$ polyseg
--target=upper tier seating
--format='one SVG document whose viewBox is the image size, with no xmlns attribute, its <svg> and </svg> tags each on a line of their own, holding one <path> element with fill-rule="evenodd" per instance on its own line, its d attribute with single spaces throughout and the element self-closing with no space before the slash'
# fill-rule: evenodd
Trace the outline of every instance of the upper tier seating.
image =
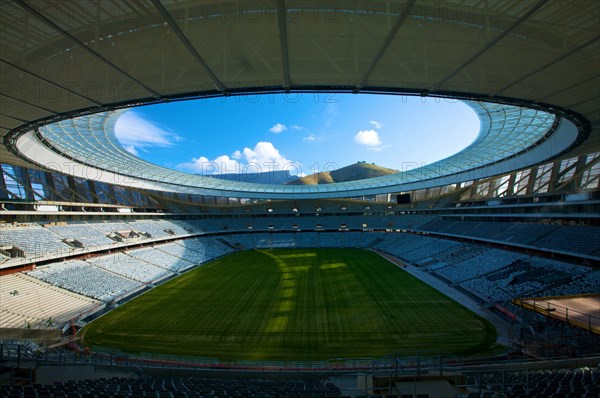
<svg viewBox="0 0 600 398">
<path fill-rule="evenodd" d="M 75 239 L 82 243 L 87 248 L 97 246 L 110 245 L 116 243 L 112 239 L 108 238 L 105 233 L 87 224 L 77 223 L 79 224 L 69 223 L 69 224 L 58 226 L 48 226 L 47 229 L 63 238 L 70 239 Z"/>
<path fill-rule="evenodd" d="M 47 229 L 36 225 L 32 225 L 27 227 L 11 228 L 3 228 L 0 232 L 0 247 L 7 246 L 15 246 L 24 251 L 26 257 L 38 257 L 52 253 L 64 253 L 66 256 L 72 248 L 63 242 L 61 238 Z"/>
<path fill-rule="evenodd" d="M 97 222 L 87 222 L 87 225 L 100 231 L 107 233 L 119 231 L 131 230 L 133 228 L 124 221 L 99 221 Z"/>
<path fill-rule="evenodd" d="M 559 225 L 549 224 L 539 224 L 515 223 L 505 230 L 496 234 L 493 238 L 494 240 L 511 242 L 512 243 L 529 244 L 559 228 Z"/>
<path fill-rule="evenodd" d="M 600 256 L 600 227 L 572 226 L 563 226 L 535 242 L 534 245 L 549 249 L 580 253 L 595 256 Z"/>
<path fill-rule="evenodd" d="M 189 234 L 190 232 L 186 230 L 176 223 L 168 220 L 162 220 L 147 220 L 129 221 L 128 224 L 134 230 L 150 234 L 152 238 L 161 238 Z"/>
<path fill-rule="evenodd" d="M 63 225 L 48 225 L 43 227 L 34 223 L 27 227 L 2 227 L 0 235 L 0 248 L 16 247 L 23 251 L 25 258 L 34 259 L 43 256 L 65 256 L 79 248 L 77 242 L 62 242 L 76 239 L 88 251 L 121 242 L 133 244 L 159 239 L 184 237 L 193 234 L 228 231 L 275 232 L 300 231 L 304 233 L 345 229 L 354 231 L 361 230 L 391 230 L 405 229 L 496 241 L 517 245 L 528 245 L 551 251 L 561 251 L 573 254 L 600 257 L 600 227 L 572 226 L 561 226 L 557 224 L 545 224 L 450 220 L 443 220 L 435 216 L 410 214 L 391 216 L 378 215 L 362 216 L 335 215 L 319 216 L 312 215 L 268 217 L 222 217 L 191 220 L 173 220 L 157 219 L 151 220 L 70 222 Z M 362 247 L 369 246 L 370 242 L 355 242 L 355 235 L 349 239 L 326 235 L 312 236 L 296 236 L 284 244 L 280 239 L 275 244 L 284 247 L 309 247 L 315 241 L 314 247 L 339 246 L 351 246 Z M 412 260 L 420 263 L 428 258 L 444 251 L 446 247 L 437 248 L 429 243 L 427 249 L 423 240 L 409 242 L 410 238 L 403 238 L 402 242 L 394 241 L 387 250 L 384 243 L 379 245 L 381 249 L 398 255 L 413 251 Z M 267 236 L 262 236 L 259 246 L 265 248 L 274 247 Z M 0 253 L 0 263 L 12 261 L 6 253 Z M 135 232 L 131 237 L 114 235 L 118 233 L 125 234 L 131 231 Z M 16 257 L 20 255 L 17 249 L 11 256 Z M 360 239 L 370 239 L 364 234 Z"/>
</svg>

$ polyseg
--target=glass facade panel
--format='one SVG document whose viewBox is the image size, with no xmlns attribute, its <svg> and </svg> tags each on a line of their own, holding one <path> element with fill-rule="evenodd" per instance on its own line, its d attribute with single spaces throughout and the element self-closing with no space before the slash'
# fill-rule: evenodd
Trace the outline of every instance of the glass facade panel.
<svg viewBox="0 0 600 398">
<path fill-rule="evenodd" d="M 21 167 L 2 164 L 2 172 L 4 180 L 4 184 L 6 189 L 6 194 L 8 195 L 8 199 L 27 199 L 26 190 L 24 180 L 22 177 Z"/>
</svg>

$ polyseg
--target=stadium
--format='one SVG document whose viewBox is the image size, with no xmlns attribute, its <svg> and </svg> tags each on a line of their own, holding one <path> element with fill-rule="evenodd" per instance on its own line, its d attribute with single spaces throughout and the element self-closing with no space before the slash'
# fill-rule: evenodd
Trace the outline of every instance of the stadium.
<svg viewBox="0 0 600 398">
<path fill-rule="evenodd" d="M 221 1 L 65 1 L 8 0 L 0 3 L 0 205 L 0 395 L 10 397 L 424 397 L 599 397 L 600 386 L 600 3 L 593 1 L 530 0 L 524 1 L 331 1 L 309 0 Z M 480 130 L 471 145 L 437 162 L 376 177 L 312 184 L 274 184 L 193 174 L 149 162 L 128 151 L 117 138 L 114 126 L 127 111 L 139 106 L 198 100 L 298 95 L 400 96 L 463 102 L 476 114 Z"/>
</svg>

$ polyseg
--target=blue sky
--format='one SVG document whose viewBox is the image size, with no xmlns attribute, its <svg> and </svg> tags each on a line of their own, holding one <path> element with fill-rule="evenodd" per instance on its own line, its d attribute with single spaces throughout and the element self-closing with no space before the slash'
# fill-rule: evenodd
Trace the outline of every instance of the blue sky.
<svg viewBox="0 0 600 398">
<path fill-rule="evenodd" d="M 160 165 L 191 173 L 208 174 L 286 170 L 296 175 L 305 175 L 324 170 L 332 170 L 360 161 L 364 161 L 399 170 L 409 169 L 436 161 L 451 155 L 471 143 L 478 133 L 479 123 L 475 113 L 461 101 L 407 96 L 334 94 L 291 93 L 271 95 L 240 96 L 173 102 L 135 108 L 125 113 L 117 122 L 116 131 L 118 139 L 127 150 L 141 158 Z"/>
</svg>

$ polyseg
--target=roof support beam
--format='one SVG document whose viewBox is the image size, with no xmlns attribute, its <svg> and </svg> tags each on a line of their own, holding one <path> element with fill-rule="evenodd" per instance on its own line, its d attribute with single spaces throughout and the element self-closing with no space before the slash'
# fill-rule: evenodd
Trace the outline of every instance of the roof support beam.
<svg viewBox="0 0 600 398">
<path fill-rule="evenodd" d="M 432 86 L 429 91 L 438 91 L 445 83 L 456 75 L 466 67 L 495 45 L 512 31 L 524 22 L 524 21 L 549 1 L 547 0 L 539 0 L 538 2 L 506 29 L 469 58 L 457 68 L 445 77 Z"/>
<path fill-rule="evenodd" d="M 227 89 L 224 84 L 220 81 L 193 46 L 188 39 L 183 33 L 175 21 L 159 0 L 151 0 L 154 6 L 168 24 L 172 31 L 176 34 L 180 41 L 204 71 L 210 78 L 218 91 L 225 92 Z"/>
<path fill-rule="evenodd" d="M 33 108 L 36 108 L 42 110 L 51 114 L 58 114 L 59 112 L 37 105 L 30 103 L 27 102 L 11 96 L 1 93 L 0 92 L 0 97 L 4 97 L 9 99 L 13 101 L 15 101 Z"/>
<path fill-rule="evenodd" d="M 557 58 L 540 67 L 535 70 L 528 73 L 522 77 L 511 83 L 503 87 L 493 94 L 495 96 L 500 95 L 504 91 L 509 88 L 515 85 L 520 83 L 530 77 L 551 66 L 567 58 L 600 39 L 600 35 L 595 37 L 580 45 L 572 50 Z"/>
<path fill-rule="evenodd" d="M 409 0 L 404 6 L 397 17 L 378 50 L 367 69 L 363 75 L 360 81 L 356 86 L 357 91 L 361 90 L 367 83 L 371 74 L 383 56 L 410 12 L 416 0 Z"/>
<path fill-rule="evenodd" d="M 22 119 L 15 116 L 4 114 L 6 113 L 0 113 L 0 116 L 12 119 L 20 122 L 21 123 L 27 123 L 30 121 Z"/>
<path fill-rule="evenodd" d="M 545 96 L 541 98 L 538 98 L 537 101 L 544 101 L 557 95 L 575 88 L 581 85 L 586 84 L 596 79 L 600 78 L 600 74 L 596 74 L 596 75 L 582 81 L 580 81 L 570 86 L 561 89 Z"/>
<path fill-rule="evenodd" d="M 128 79 L 134 82 L 140 86 L 154 97 L 156 98 L 160 98 L 161 94 L 155 91 L 138 80 L 119 67 L 114 64 L 87 46 L 79 40 L 53 22 L 23 1 L 24 0 L 15 0 L 15 2 L 32 15 L 33 15 L 52 28 L 93 57 L 101 61 Z"/>
<path fill-rule="evenodd" d="M 570 104 L 569 103 L 568 108 L 573 108 L 592 101 L 600 102 L 600 96 L 594 96 L 596 97 L 588 98 L 584 99 L 575 103 Z"/>
<path fill-rule="evenodd" d="M 9 116 L 0 112 L 0 116 L 6 118 L 11 119 L 17 122 L 21 123 L 23 121 L 19 119 L 14 117 L 15 116 Z"/>
<path fill-rule="evenodd" d="M 22 72 L 30 75 L 49 84 L 59 88 L 65 91 L 90 102 L 98 106 L 102 106 L 103 104 L 99 102 L 87 97 L 80 94 L 70 89 L 55 82 L 49 80 L 30 71 L 26 70 L 21 67 L 10 62 L 0 57 L 0 61 Z"/>
<path fill-rule="evenodd" d="M 283 85 L 284 89 L 288 90 L 291 86 L 291 81 L 289 69 L 289 55 L 288 51 L 287 30 L 287 8 L 284 0 L 279 0 L 281 1 L 276 1 L 277 6 L 278 24 L 280 47 L 282 64 L 283 72 Z"/>
</svg>

